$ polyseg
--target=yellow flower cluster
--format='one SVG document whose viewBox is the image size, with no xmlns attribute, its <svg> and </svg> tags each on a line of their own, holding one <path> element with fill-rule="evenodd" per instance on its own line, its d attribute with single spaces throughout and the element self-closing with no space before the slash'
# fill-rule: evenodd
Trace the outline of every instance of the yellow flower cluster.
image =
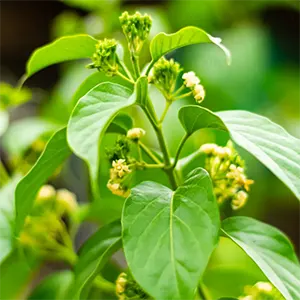
<svg viewBox="0 0 300 300">
<path fill-rule="evenodd" d="M 127 175 L 131 173 L 131 171 L 129 167 L 126 163 L 126 159 L 119 159 L 112 162 L 112 167 L 110 170 L 110 178 L 107 184 L 107 187 L 113 194 L 124 197 L 128 197 L 130 191 L 126 188 L 124 184 L 124 180 L 126 179 Z"/>
<path fill-rule="evenodd" d="M 244 166 L 244 162 L 233 147 L 232 143 L 229 141 L 226 147 L 221 147 L 215 144 L 205 144 L 201 146 L 200 150 L 207 155 L 205 163 L 205 167 L 209 173 L 212 179 L 214 187 L 214 191 L 218 202 L 220 205 L 230 200 L 233 211 L 241 208 L 246 204 L 248 197 L 248 193 L 250 189 L 250 185 L 254 183 L 254 181 L 246 177 Z"/>
<path fill-rule="evenodd" d="M 190 88 L 193 93 L 194 99 L 195 99 L 197 103 L 201 103 L 204 100 L 205 96 L 205 91 L 203 85 L 200 84 L 200 80 L 195 74 L 193 71 L 189 71 L 191 72 L 184 73 L 182 77 L 182 78 L 184 81 L 184 85 L 189 88 Z"/>
</svg>

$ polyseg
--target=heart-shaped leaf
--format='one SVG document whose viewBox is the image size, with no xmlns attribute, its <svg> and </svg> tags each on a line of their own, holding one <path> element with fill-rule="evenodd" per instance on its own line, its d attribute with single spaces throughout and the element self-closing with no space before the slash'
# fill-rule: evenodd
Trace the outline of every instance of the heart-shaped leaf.
<svg viewBox="0 0 300 300">
<path fill-rule="evenodd" d="M 180 108 L 178 115 L 179 119 L 181 123 L 188 135 L 192 134 L 196 131 L 200 129 L 206 128 L 210 128 L 222 130 L 227 131 L 227 129 L 223 122 L 219 117 L 209 110 L 203 107 L 195 105 L 187 105 Z"/>
<path fill-rule="evenodd" d="M 92 37 L 88 35 L 80 34 L 81 35 L 67 36 L 58 39 L 51 43 L 41 47 L 34 51 L 27 63 L 26 70 L 26 79 L 42 69 L 55 64 L 67 61 L 79 59 L 88 58 L 92 56 L 95 51 L 95 48 L 98 41 Z"/>
<path fill-rule="evenodd" d="M 300 174 L 300 140 L 292 136 L 283 129 L 283 128 L 264 117 L 245 111 L 225 111 L 217 113 L 217 114 L 223 121 L 230 132 L 232 139 L 240 146 L 252 154 L 263 164 L 273 172 L 281 181 L 285 183 L 300 201 L 300 182 L 299 178 Z"/>
<path fill-rule="evenodd" d="M 20 178 L 19 176 L 16 176 L 0 190 L 0 229 L 1 227 L 0 234 L 0 263 L 10 254 L 14 247 L 14 228 L 15 214 L 14 195 L 15 189 Z"/>
<path fill-rule="evenodd" d="M 219 223 L 219 210 L 213 192 L 212 184 L 208 174 L 205 170 L 198 168 L 189 174 L 184 184 L 174 192 L 168 188 L 155 182 L 144 182 L 133 188 L 125 203 L 122 216 L 123 238 L 123 244 L 126 258 L 133 276 L 145 291 L 157 299 L 193 299 L 198 282 L 208 262 L 210 256 L 218 241 Z"/>
<path fill-rule="evenodd" d="M 136 83 L 135 92 L 132 94 L 131 90 L 123 86 L 108 82 L 99 84 L 81 98 L 75 107 L 70 118 L 67 130 L 67 137 L 70 146 L 79 157 L 86 161 L 89 167 L 93 184 L 94 192 L 98 191 L 94 185 L 97 181 L 97 177 L 99 165 L 99 144 L 109 125 L 121 110 L 130 106 L 137 102 L 137 96 L 141 93 L 139 90 L 144 87 L 144 81 L 141 77 L 140 80 Z"/>
<path fill-rule="evenodd" d="M 29 214 L 31 210 L 37 193 L 40 188 L 54 172 L 64 161 L 71 153 L 68 145 L 66 139 L 66 130 L 65 128 L 56 132 L 49 141 L 46 146 L 43 152 L 35 164 L 29 172 L 18 184 L 15 193 L 16 217 L 16 234 L 19 233 L 23 225 L 25 218 Z"/>
<path fill-rule="evenodd" d="M 300 299 L 300 266 L 292 245 L 286 236 L 276 228 L 251 218 L 247 217 L 232 217 L 223 221 L 222 226 L 225 235 L 231 239 L 245 251 L 249 255 L 271 282 L 281 293 L 287 300 Z"/>
<path fill-rule="evenodd" d="M 87 294 L 92 282 L 99 273 L 112 254 L 121 248 L 122 244 L 121 239 L 121 225 L 119 220 L 118 220 L 101 228 L 87 240 L 83 246 L 79 251 L 79 258 L 74 270 L 74 281 L 69 292 L 69 299 L 83 299 Z"/>
<path fill-rule="evenodd" d="M 72 281 L 73 277 L 73 273 L 69 270 L 66 270 L 49 275 L 42 280 L 36 288 L 35 288 L 27 299 L 30 300 L 61 300 L 66 299 L 66 293 Z"/>
<path fill-rule="evenodd" d="M 216 45 L 221 48 L 224 52 L 226 56 L 228 65 L 231 61 L 231 56 L 229 50 L 221 43 L 222 41 L 220 38 L 214 37 L 210 35 L 200 28 L 189 26 L 181 29 L 175 33 L 172 34 L 160 33 L 155 36 L 151 42 L 150 46 L 150 50 L 152 58 L 152 61 L 147 71 L 147 74 L 155 62 L 161 57 L 169 52 L 182 47 L 195 44 L 202 43 L 212 43 Z"/>
</svg>

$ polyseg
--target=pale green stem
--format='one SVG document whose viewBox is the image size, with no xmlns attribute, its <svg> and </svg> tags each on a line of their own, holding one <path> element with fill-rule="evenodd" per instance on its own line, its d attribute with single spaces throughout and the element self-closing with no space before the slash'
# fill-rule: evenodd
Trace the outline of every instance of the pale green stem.
<svg viewBox="0 0 300 300">
<path fill-rule="evenodd" d="M 142 149 L 150 159 L 151 159 L 158 164 L 161 164 L 161 162 L 152 152 L 149 148 L 140 141 L 139 140 L 139 144 Z"/>
<path fill-rule="evenodd" d="M 134 80 L 130 72 L 126 66 L 124 62 L 122 62 L 117 56 L 117 61 L 118 63 L 121 67 L 127 76 L 130 80 L 134 81 Z"/>
<path fill-rule="evenodd" d="M 166 103 L 165 108 L 159 121 L 160 125 L 164 120 L 166 115 L 172 103 L 171 101 L 166 101 Z"/>
<path fill-rule="evenodd" d="M 175 168 L 177 163 L 178 162 L 181 151 L 185 143 L 189 137 L 190 135 L 186 133 L 183 137 L 178 147 L 176 152 L 174 161 L 173 166 L 173 168 Z"/>
<path fill-rule="evenodd" d="M 131 83 L 132 84 L 134 84 L 134 81 L 133 81 L 121 73 L 122 72 L 117 71 L 116 74 L 123 79 Z"/>
<path fill-rule="evenodd" d="M 10 179 L 9 175 L 8 174 L 5 167 L 2 162 L 1 160 L 0 162 L 0 185 L 2 186 L 6 184 Z"/>
<path fill-rule="evenodd" d="M 131 59 L 133 67 L 135 74 L 135 79 L 137 80 L 140 76 L 139 58 L 136 54 L 132 53 L 131 54 Z"/>
<path fill-rule="evenodd" d="M 178 96 L 173 98 L 175 99 L 173 100 L 176 100 L 184 98 L 192 95 L 192 91 Z"/>
<path fill-rule="evenodd" d="M 175 91 L 175 94 L 174 92 L 172 96 L 174 97 L 179 94 L 179 93 L 185 89 L 185 85 L 183 83 L 180 88 Z"/>
</svg>

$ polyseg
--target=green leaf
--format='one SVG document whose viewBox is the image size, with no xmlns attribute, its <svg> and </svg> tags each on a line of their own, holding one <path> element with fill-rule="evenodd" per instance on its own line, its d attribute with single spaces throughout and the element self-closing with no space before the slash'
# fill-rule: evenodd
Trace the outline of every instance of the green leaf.
<svg viewBox="0 0 300 300">
<path fill-rule="evenodd" d="M 127 131 L 132 128 L 133 124 L 133 122 L 132 118 L 128 115 L 124 113 L 119 113 L 114 119 L 107 129 L 107 132 L 112 133 L 117 133 L 126 135 Z"/>
<path fill-rule="evenodd" d="M 32 292 L 28 299 L 31 300 L 56 300 L 69 299 L 66 296 L 67 291 L 72 281 L 73 277 L 73 273 L 69 270 L 65 270 L 58 273 L 51 274 L 44 278 L 39 284 Z"/>
<path fill-rule="evenodd" d="M 15 217 L 14 196 L 14 192 L 20 178 L 19 176 L 15 176 L 8 184 L 1 188 L 0 193 L 0 229 L 1 227 L 0 234 L 0 263 L 9 255 L 14 248 L 14 223 Z"/>
<path fill-rule="evenodd" d="M 271 282 L 281 293 L 287 300 L 300 299 L 300 266 L 298 260 L 291 243 L 285 235 L 277 229 L 254 219 L 247 217 L 232 217 L 223 221 L 222 225 L 225 235 L 235 242 L 239 246 L 249 255 Z"/>
<path fill-rule="evenodd" d="M 15 194 L 16 216 L 16 234 L 19 233 L 23 225 L 25 218 L 29 214 L 31 210 L 37 193 L 40 188 L 54 172 L 64 161 L 71 153 L 66 140 L 66 130 L 65 128 L 56 132 L 49 141 L 46 146 L 43 152 L 35 164 L 26 176 L 21 180 L 17 186 Z"/>
<path fill-rule="evenodd" d="M 210 35 L 203 30 L 199 28 L 191 26 L 183 28 L 176 32 L 172 34 L 160 33 L 153 38 L 150 45 L 150 50 L 152 58 L 151 66 L 156 62 L 159 58 L 168 53 L 178 48 L 190 45 L 201 43 L 212 43 L 216 45 L 221 48 L 224 52 L 226 56 L 227 62 L 229 65 L 231 62 L 231 56 L 229 50 L 225 46 L 221 44 L 222 40 L 220 38 L 214 37 Z"/>
<path fill-rule="evenodd" d="M 252 154 L 263 164 L 273 172 L 281 181 L 285 183 L 298 199 L 300 199 L 300 182 L 299 178 L 300 170 L 300 140 L 292 136 L 283 129 L 283 128 L 264 117 L 245 111 L 225 111 L 217 113 L 217 114 L 223 121 L 230 132 L 232 139 L 240 146 Z"/>
<path fill-rule="evenodd" d="M 216 115 L 212 112 L 206 108 L 195 105 L 187 105 L 180 108 L 178 115 L 179 119 L 181 123 L 188 135 L 192 134 L 196 131 L 200 129 L 206 128 L 210 128 L 228 131 L 222 120 Z"/>
<path fill-rule="evenodd" d="M 95 51 L 95 47 L 98 41 L 92 37 L 88 35 L 80 34 L 81 35 L 68 36 L 60 38 L 51 43 L 37 49 L 33 53 L 27 63 L 26 70 L 26 79 L 42 69 L 55 64 L 67 61 L 86 58 L 90 58 Z"/>
<path fill-rule="evenodd" d="M 122 245 L 121 240 L 121 225 L 119 220 L 105 226 L 101 228 L 87 240 L 83 246 L 79 251 L 79 258 L 74 270 L 74 281 L 70 290 L 69 299 L 83 299 L 87 294 L 89 290 L 91 284 L 113 253 L 120 249 Z"/>
<path fill-rule="evenodd" d="M 7 111 L 1 110 L 0 111 L 0 137 L 4 134 L 8 126 L 9 122 L 9 116 Z"/>
<path fill-rule="evenodd" d="M 123 86 L 108 82 L 99 84 L 81 98 L 74 109 L 70 118 L 67 130 L 67 136 L 70 147 L 73 149 L 74 153 L 84 160 L 88 164 L 93 184 L 97 181 L 98 172 L 100 159 L 99 146 L 104 134 L 112 121 L 122 109 L 129 107 L 135 103 L 141 87 L 141 80 L 139 80 L 136 85 L 134 94 L 132 94 L 131 90 Z M 94 186 L 93 185 L 94 191 L 97 191 Z"/>
<path fill-rule="evenodd" d="M 12 156 L 21 156 L 32 144 L 35 141 L 43 134 L 48 133 L 52 133 L 59 128 L 59 125 L 40 118 L 35 117 L 31 117 L 17 121 L 11 124 L 11 125 L 3 137 L 3 145 L 6 151 Z"/>
<path fill-rule="evenodd" d="M 189 174 L 184 184 L 174 192 L 168 188 L 155 182 L 143 182 L 131 190 L 131 194 L 127 199 L 124 206 L 122 218 L 123 236 L 123 244 L 127 262 L 134 277 L 144 290 L 157 299 L 193 299 L 198 282 L 208 262 L 210 256 L 218 241 L 219 225 L 219 210 L 213 192 L 212 184 L 208 174 L 204 169 L 198 168 Z"/>
</svg>

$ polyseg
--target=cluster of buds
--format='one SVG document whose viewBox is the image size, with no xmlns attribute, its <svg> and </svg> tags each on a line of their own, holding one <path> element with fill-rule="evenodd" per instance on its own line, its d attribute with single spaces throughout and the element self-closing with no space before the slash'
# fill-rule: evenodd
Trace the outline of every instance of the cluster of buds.
<svg viewBox="0 0 300 300">
<path fill-rule="evenodd" d="M 214 191 L 219 205 L 229 201 L 233 210 L 237 210 L 243 207 L 247 202 L 250 186 L 254 181 L 246 177 L 244 169 L 244 162 L 233 147 L 233 144 L 229 141 L 226 147 L 221 147 L 215 144 L 205 144 L 201 146 L 200 150 L 207 155 L 205 163 L 205 167 L 212 179 L 214 187 Z"/>
<path fill-rule="evenodd" d="M 181 70 L 179 63 L 176 62 L 172 59 L 168 60 L 163 57 L 157 61 L 152 69 L 148 79 L 149 83 L 153 83 L 154 84 L 166 95 L 171 95 L 173 92 L 175 88 L 177 79 L 179 74 Z"/>
<path fill-rule="evenodd" d="M 131 172 L 131 170 L 127 164 L 125 159 L 119 159 L 112 162 L 112 167 L 110 170 L 110 176 L 109 180 L 107 184 L 107 187 L 113 194 L 124 197 L 128 197 L 128 196 L 130 192 L 128 188 L 126 186 L 125 182 L 128 176 Z"/>
<path fill-rule="evenodd" d="M 280 293 L 271 283 L 267 282 L 258 282 L 253 286 L 246 286 L 245 290 L 245 294 L 246 296 L 239 297 L 239 300 L 284 300 L 284 298 Z"/>
<path fill-rule="evenodd" d="M 128 130 L 127 134 L 127 138 L 135 142 L 142 138 L 146 133 L 144 129 L 140 128 L 133 128 L 129 130 Z"/>
<path fill-rule="evenodd" d="M 116 294 L 119 300 L 140 299 L 151 299 L 141 288 L 133 278 L 129 275 L 123 272 L 118 277 L 116 281 Z"/>
<path fill-rule="evenodd" d="M 20 234 L 19 239 L 20 244 L 26 249 L 33 251 L 36 251 L 39 256 L 46 259 L 59 259 L 67 261 L 71 263 L 76 259 L 76 255 L 74 253 L 72 243 L 68 227 L 64 220 L 69 217 L 74 213 L 78 206 L 77 205 L 76 196 L 72 193 L 66 190 L 55 190 L 51 185 L 44 185 L 38 192 L 31 215 L 26 218 L 23 230 Z"/>
<path fill-rule="evenodd" d="M 97 71 L 103 72 L 108 76 L 115 76 L 118 70 L 117 53 L 116 54 L 117 48 L 117 41 L 113 39 L 103 39 L 105 40 L 100 40 L 96 46 L 96 50 L 92 57 L 91 58 L 93 62 L 86 67 L 91 68 L 95 68 L 99 70 Z"/>
<path fill-rule="evenodd" d="M 141 50 L 145 40 L 148 38 L 150 30 L 152 25 L 152 21 L 150 16 L 146 14 L 143 15 L 138 12 L 132 15 L 129 15 L 128 12 L 124 12 L 119 18 L 123 31 L 127 39 L 130 51 L 138 55 Z"/>
<path fill-rule="evenodd" d="M 203 85 L 200 84 L 200 80 L 195 74 L 193 71 L 189 71 L 191 72 L 184 73 L 182 77 L 182 78 L 184 81 L 184 85 L 192 91 L 194 98 L 195 99 L 197 103 L 201 103 L 204 100 L 205 96 L 205 91 Z"/>
</svg>

